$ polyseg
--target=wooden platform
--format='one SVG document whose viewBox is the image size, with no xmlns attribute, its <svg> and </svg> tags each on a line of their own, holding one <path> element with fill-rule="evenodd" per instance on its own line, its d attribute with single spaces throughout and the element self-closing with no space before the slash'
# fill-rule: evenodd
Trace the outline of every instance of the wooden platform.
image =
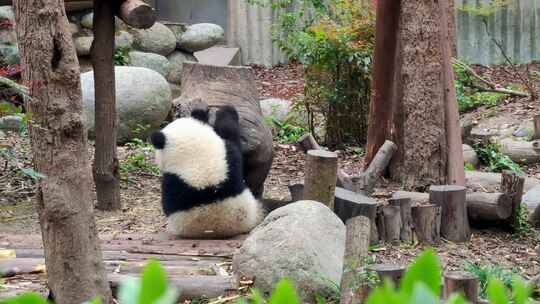
<svg viewBox="0 0 540 304">
<path fill-rule="evenodd" d="M 176 239 L 164 234 L 156 235 L 116 235 L 100 236 L 102 243 L 103 256 L 109 280 L 113 289 L 128 275 L 138 276 L 149 257 L 159 260 L 168 273 L 170 282 L 181 289 L 181 299 L 188 299 L 205 297 L 210 298 L 237 293 L 239 286 L 238 280 L 230 271 L 231 258 L 235 250 L 240 247 L 245 236 L 224 240 L 185 240 Z M 40 235 L 10 235 L 0 234 L 0 276 L 4 281 L 4 288 L 0 289 L 0 298 L 40 287 L 45 288 L 44 259 L 41 239 Z"/>
</svg>

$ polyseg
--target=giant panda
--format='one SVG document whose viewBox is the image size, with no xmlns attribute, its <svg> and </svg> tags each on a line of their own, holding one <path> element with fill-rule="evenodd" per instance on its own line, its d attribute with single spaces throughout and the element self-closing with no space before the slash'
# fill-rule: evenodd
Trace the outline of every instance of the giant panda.
<svg viewBox="0 0 540 304">
<path fill-rule="evenodd" d="M 151 134 L 151 141 L 156 151 L 156 161 L 162 174 L 162 207 L 167 219 L 167 230 L 174 235 L 185 238 L 225 238 L 249 232 L 262 221 L 266 212 L 262 205 L 245 185 L 243 173 L 239 118 L 237 111 L 231 106 L 225 106 L 217 110 L 213 128 L 208 122 L 209 115 L 207 110 L 196 109 L 192 111 L 191 116 L 176 119 L 161 130 Z"/>
</svg>

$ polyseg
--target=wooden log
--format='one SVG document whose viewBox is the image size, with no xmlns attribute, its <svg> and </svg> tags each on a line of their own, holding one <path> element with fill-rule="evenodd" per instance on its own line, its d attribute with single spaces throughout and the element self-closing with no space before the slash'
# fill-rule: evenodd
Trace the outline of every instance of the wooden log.
<svg viewBox="0 0 540 304">
<path fill-rule="evenodd" d="M 377 241 L 383 241 L 385 240 L 386 232 L 384 217 L 384 215 L 382 209 L 382 205 L 377 208 L 377 212 L 375 221 L 377 229 L 377 233 L 378 237 Z M 371 243 L 375 243 L 373 239 Z"/>
<path fill-rule="evenodd" d="M 441 235 L 448 240 L 455 242 L 465 242 L 469 240 L 471 235 L 467 213 L 466 194 L 466 190 L 464 186 L 448 185 L 444 185 L 440 186 L 430 186 L 430 201 L 439 206 L 441 206 Z"/>
<path fill-rule="evenodd" d="M 502 172 L 501 179 L 501 191 L 509 197 L 511 201 L 511 214 L 508 222 L 511 228 L 515 231 L 519 226 L 519 222 L 518 220 L 524 189 L 525 178 L 522 176 L 512 171 L 506 170 Z"/>
<path fill-rule="evenodd" d="M 412 202 L 410 198 L 402 198 L 398 199 L 390 199 L 388 203 L 392 206 L 400 206 L 401 226 L 400 235 L 400 239 L 405 242 L 412 242 L 412 225 L 413 223 L 411 210 L 412 208 Z"/>
<path fill-rule="evenodd" d="M 506 139 L 501 140 L 501 152 L 509 156 L 513 161 L 524 164 L 533 164 L 540 163 L 540 141 L 536 140 L 531 142 L 513 140 L 509 138 L 504 138 Z"/>
<path fill-rule="evenodd" d="M 337 176 L 338 157 L 336 153 L 322 150 L 310 150 L 307 154 L 305 169 L 305 182 L 303 195 L 303 199 L 308 200 L 312 200 L 320 202 L 324 204 L 333 210 L 334 208 L 334 199 Z"/>
<path fill-rule="evenodd" d="M 484 191 L 496 191 L 499 189 L 501 181 L 501 173 L 497 173 L 474 171 L 466 171 L 467 186 L 470 188 L 479 190 Z M 528 177 L 525 177 L 524 192 L 528 191 L 535 187 L 540 185 L 540 179 Z"/>
<path fill-rule="evenodd" d="M 467 208 L 468 216 L 470 221 L 495 221 L 507 219 L 511 216 L 512 210 L 512 201 L 508 195 L 501 193 L 489 193 L 476 192 L 472 193 L 467 193 L 466 196 Z"/>
<path fill-rule="evenodd" d="M 400 264 L 377 264 L 368 267 L 368 270 L 376 272 L 378 276 L 382 283 L 387 279 L 391 280 L 396 286 L 399 286 L 399 283 L 405 271 L 406 267 Z"/>
<path fill-rule="evenodd" d="M 174 276 L 169 278 L 169 284 L 177 288 L 181 291 L 179 301 L 182 301 L 197 298 L 216 298 L 227 294 L 228 293 L 237 291 L 238 285 L 238 281 L 234 277 L 224 276 L 213 276 L 198 275 L 194 276 Z M 121 282 L 125 281 L 129 275 L 112 273 L 107 276 L 113 290 L 117 289 Z"/>
<path fill-rule="evenodd" d="M 533 139 L 536 140 L 540 139 L 540 115 L 535 115 L 533 119 L 534 127 L 534 134 Z"/>
<path fill-rule="evenodd" d="M 472 221 L 492 221 L 508 219 L 511 215 L 512 206 L 510 198 L 506 194 L 497 192 L 493 193 L 475 192 L 466 194 L 467 211 L 469 220 Z M 409 198 L 414 202 L 412 203 L 421 204 L 429 202 L 429 194 L 417 192 L 397 191 L 392 194 L 392 199 Z"/>
<path fill-rule="evenodd" d="M 341 286 L 341 296 L 340 303 L 343 304 L 362 303 L 362 302 L 366 295 L 365 291 L 366 283 L 355 280 L 355 273 L 362 271 L 362 264 L 364 259 L 368 254 L 368 250 L 370 242 L 371 228 L 371 219 L 363 216 L 357 216 L 351 218 L 346 221 L 346 238 L 344 260 L 343 273 L 340 286 Z"/>
<path fill-rule="evenodd" d="M 302 184 L 293 184 L 288 186 L 291 197 L 291 198 L 293 202 L 302 200 L 303 198 L 304 185 Z"/>
<path fill-rule="evenodd" d="M 401 215 L 400 206 L 382 206 L 382 214 L 384 218 L 385 233 L 383 236 L 385 241 L 389 243 L 393 243 L 394 244 L 399 243 L 400 238 L 401 226 L 402 226 L 401 221 Z"/>
<path fill-rule="evenodd" d="M 297 142 L 298 146 L 306 153 L 310 150 L 324 150 L 324 148 L 317 143 L 315 139 L 311 133 L 306 133 L 301 136 Z M 338 168 L 337 173 L 337 181 L 336 185 L 339 187 L 343 187 L 345 181 L 349 179 L 350 178 L 348 174 L 343 171 L 342 169 Z"/>
<path fill-rule="evenodd" d="M 264 184 L 272 164 L 273 154 L 273 144 L 271 130 L 264 120 L 260 106 L 258 92 L 253 69 L 248 67 L 228 66 L 216 66 L 190 62 L 183 63 L 181 96 L 173 101 L 173 117 L 184 117 L 189 116 L 193 108 L 207 106 L 210 111 L 210 122 L 214 121 L 216 108 L 226 105 L 234 106 L 239 114 L 241 131 L 242 151 L 244 163 L 244 177 L 247 185 L 256 197 L 262 197 L 264 190 Z"/>
<path fill-rule="evenodd" d="M 133 27 L 141 29 L 146 29 L 152 27 L 156 21 L 156 15 L 154 10 L 151 6 L 144 2 L 140 0 L 124 0 L 121 5 L 118 11 L 118 17 L 124 21 L 127 24 Z"/>
<path fill-rule="evenodd" d="M 478 291 L 478 278 L 470 272 L 460 271 L 453 271 L 451 272 L 446 272 L 444 275 L 444 290 L 443 295 L 444 299 L 448 299 L 452 294 L 457 293 L 461 293 L 465 298 L 465 299 L 471 303 L 476 303 L 479 294 Z"/>
<path fill-rule="evenodd" d="M 411 211 L 413 220 L 414 232 L 418 241 L 421 243 L 430 244 L 436 244 L 440 242 L 440 234 L 441 212 L 441 207 L 431 204 L 426 205 L 413 206 Z"/>
<path fill-rule="evenodd" d="M 378 242 L 379 238 L 375 221 L 377 213 L 378 202 L 368 196 L 350 191 L 340 187 L 336 187 L 335 194 L 334 212 L 345 224 L 348 219 L 358 216 L 364 216 L 370 219 L 371 225 L 371 242 L 374 243 Z"/>
</svg>

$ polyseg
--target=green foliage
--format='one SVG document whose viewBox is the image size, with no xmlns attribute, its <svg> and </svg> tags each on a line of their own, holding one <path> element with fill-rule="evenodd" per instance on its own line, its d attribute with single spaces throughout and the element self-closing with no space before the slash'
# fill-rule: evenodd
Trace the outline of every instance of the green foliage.
<svg viewBox="0 0 540 304">
<path fill-rule="evenodd" d="M 503 269 L 495 265 L 478 265 L 470 262 L 466 262 L 465 265 L 466 270 L 477 276 L 478 278 L 480 290 L 480 297 L 487 298 L 487 288 L 490 280 L 495 279 L 501 282 L 507 288 L 511 288 L 512 282 L 518 271 L 515 269 L 511 272 Z"/>
<path fill-rule="evenodd" d="M 470 163 L 465 163 L 464 166 L 465 171 L 475 171 L 476 168 Z"/>
<path fill-rule="evenodd" d="M 474 149 L 477 153 L 482 164 L 487 166 L 490 172 L 500 172 L 504 170 L 511 170 L 517 173 L 521 173 L 523 172 L 520 166 L 512 160 L 511 161 L 510 157 L 504 154 L 500 150 L 500 145 L 496 143 L 491 143 L 486 145 L 482 145 L 478 144 L 473 146 Z"/>
<path fill-rule="evenodd" d="M 154 149 L 152 145 L 138 138 L 132 138 L 126 145 L 131 152 L 127 156 L 125 160 L 121 162 L 120 167 L 120 172 L 125 175 L 132 173 L 145 173 L 155 175 L 159 175 L 159 168 L 152 162 L 148 160 L 148 155 L 154 151 Z M 138 125 L 133 132 L 136 137 L 140 135 L 149 127 L 147 126 Z"/>
<path fill-rule="evenodd" d="M 129 65 L 130 61 L 129 53 L 130 49 L 128 48 L 127 48 L 120 47 L 115 49 L 113 59 L 114 65 L 121 66 Z"/>
<path fill-rule="evenodd" d="M 276 130 L 275 135 L 277 139 L 280 143 L 290 143 L 295 142 L 304 134 L 306 130 L 302 127 L 294 125 L 288 122 L 281 122 L 274 118 L 269 118 L 266 120 L 273 124 L 275 130 Z"/>
<path fill-rule="evenodd" d="M 521 203 L 518 207 L 517 214 L 517 221 L 516 225 L 515 234 L 519 237 L 526 237 L 536 232 L 528 220 L 529 215 L 527 209 L 527 207 L 522 204 Z"/>
<path fill-rule="evenodd" d="M 306 77 L 305 97 L 302 101 L 311 118 L 315 115 L 322 116 L 327 129 L 326 145 L 342 144 L 346 140 L 361 144 L 366 139 L 368 106 L 370 94 L 372 61 L 375 38 L 375 11 L 370 2 L 358 0 L 302 0 L 298 1 L 286 0 L 246 0 L 250 3 L 265 6 L 270 6 L 276 11 L 278 18 L 272 29 L 273 39 L 291 61 L 298 61 L 304 65 Z M 312 118 L 309 127 L 312 132 L 315 124 Z"/>
<path fill-rule="evenodd" d="M 492 92 L 480 92 L 474 88 L 475 88 L 472 77 L 463 66 L 456 64 L 453 65 L 456 77 L 455 81 L 456 95 L 458 103 L 459 113 L 463 113 L 471 111 L 481 106 L 493 106 L 498 105 L 505 95 L 503 94 Z"/>
<path fill-rule="evenodd" d="M 465 12 L 469 12 L 481 17 L 487 18 L 495 13 L 500 9 L 510 4 L 510 0 L 492 0 L 488 2 L 477 2 L 474 4 L 464 4 L 457 7 L 457 9 Z"/>
</svg>

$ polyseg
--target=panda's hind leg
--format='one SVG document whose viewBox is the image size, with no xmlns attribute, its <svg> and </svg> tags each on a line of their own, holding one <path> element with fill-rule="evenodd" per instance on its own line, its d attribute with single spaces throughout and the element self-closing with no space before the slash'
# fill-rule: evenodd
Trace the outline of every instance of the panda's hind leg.
<svg viewBox="0 0 540 304">
<path fill-rule="evenodd" d="M 224 139 L 232 142 L 236 144 L 240 145 L 240 129 L 239 116 L 236 110 L 233 106 L 221 106 L 216 113 L 216 118 L 214 124 L 214 129 L 219 136 Z"/>
</svg>

